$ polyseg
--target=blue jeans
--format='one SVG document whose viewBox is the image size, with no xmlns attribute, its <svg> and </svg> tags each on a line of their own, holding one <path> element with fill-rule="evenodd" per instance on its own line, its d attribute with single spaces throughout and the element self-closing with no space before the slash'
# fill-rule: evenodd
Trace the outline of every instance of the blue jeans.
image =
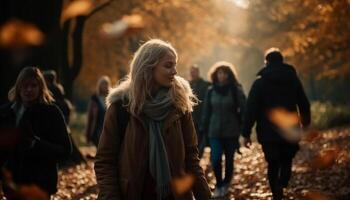
<svg viewBox="0 0 350 200">
<path fill-rule="evenodd" d="M 233 172 L 234 166 L 233 162 L 234 160 L 234 155 L 235 151 L 238 147 L 238 139 L 230 138 L 209 138 L 209 140 L 211 151 L 211 161 L 216 179 L 217 185 L 217 187 L 221 187 L 227 184 L 229 184 L 233 176 Z M 222 156 L 223 152 L 225 155 L 225 177 L 222 177 Z"/>
</svg>

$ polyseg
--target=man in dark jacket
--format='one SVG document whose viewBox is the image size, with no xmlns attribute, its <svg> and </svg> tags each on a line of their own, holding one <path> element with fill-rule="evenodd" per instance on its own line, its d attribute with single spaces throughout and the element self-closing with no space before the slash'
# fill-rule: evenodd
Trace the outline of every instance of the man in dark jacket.
<svg viewBox="0 0 350 200">
<path fill-rule="evenodd" d="M 192 89 L 194 93 L 200 101 L 198 105 L 194 107 L 193 113 L 192 114 L 195 127 L 197 133 L 198 141 L 199 156 L 201 157 L 203 153 L 205 147 L 207 143 L 206 137 L 203 132 L 202 134 L 199 130 L 199 127 L 201 127 L 200 123 L 202 118 L 203 104 L 208 87 L 211 84 L 200 77 L 200 73 L 199 69 L 197 65 L 192 65 L 190 69 L 190 84 Z"/>
<path fill-rule="evenodd" d="M 274 200 L 282 199 L 283 195 L 283 188 L 287 187 L 291 175 L 292 161 L 299 148 L 298 142 L 290 140 L 286 135 L 288 132 L 272 119 L 270 113 L 275 110 L 282 109 L 288 113 L 293 113 L 300 118 L 300 123 L 296 123 L 290 130 L 296 132 L 295 127 L 301 131 L 301 126 L 306 127 L 310 124 L 310 104 L 304 92 L 303 87 L 293 67 L 287 64 L 283 63 L 283 56 L 277 48 L 272 48 L 267 51 L 265 58 L 266 65 L 258 74 L 258 79 L 254 82 L 248 97 L 243 128 L 244 143 L 247 148 L 251 142 L 250 138 L 252 126 L 256 123 L 257 138 L 262 147 L 268 166 L 268 177 Z"/>
</svg>

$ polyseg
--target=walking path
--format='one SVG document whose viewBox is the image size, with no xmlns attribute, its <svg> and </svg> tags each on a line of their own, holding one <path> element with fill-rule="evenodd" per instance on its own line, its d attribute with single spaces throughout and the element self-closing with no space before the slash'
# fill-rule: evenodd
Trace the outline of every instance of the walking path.
<svg viewBox="0 0 350 200">
<path fill-rule="evenodd" d="M 292 178 L 289 186 L 286 192 L 286 199 L 326 200 L 350 200 L 350 127 L 333 129 L 318 134 L 316 133 L 301 143 L 301 148 L 294 161 Z M 266 176 L 266 164 L 259 144 L 253 143 L 251 149 L 241 148 L 242 155 L 236 154 L 235 159 L 235 173 L 230 190 L 230 194 L 222 199 L 248 200 L 271 199 L 271 195 Z M 76 199 L 91 200 L 97 198 L 97 190 L 92 161 L 89 161 L 88 164 L 84 164 L 61 171 L 60 176 L 59 190 L 53 199 L 55 200 L 68 199 Z M 209 149 L 207 149 L 201 164 L 205 170 L 210 186 L 213 190 L 215 180 L 209 162 Z M 81 149 L 85 154 L 89 153 L 93 153 L 94 150 L 90 148 Z"/>
</svg>

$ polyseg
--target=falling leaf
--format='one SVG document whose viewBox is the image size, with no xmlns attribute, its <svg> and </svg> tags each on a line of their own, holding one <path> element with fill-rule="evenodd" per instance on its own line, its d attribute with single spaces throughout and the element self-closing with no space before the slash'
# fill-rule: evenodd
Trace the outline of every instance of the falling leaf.
<svg viewBox="0 0 350 200">
<path fill-rule="evenodd" d="M 192 186 L 194 182 L 194 176 L 192 175 L 185 175 L 185 176 L 178 178 L 173 179 L 172 184 L 173 191 L 178 195 L 181 195 L 185 193 L 190 190 L 191 190 Z"/>
<path fill-rule="evenodd" d="M 16 48 L 23 48 L 27 46 L 38 46 L 42 44 L 44 40 L 44 35 L 35 25 L 15 19 L 9 21 L 3 25 L 0 29 L 0 45 L 1 47 L 18 49 Z"/>
<path fill-rule="evenodd" d="M 93 5 L 91 1 L 89 0 L 74 0 L 76 1 L 72 1 L 64 10 L 62 14 L 63 21 L 64 20 L 65 20 L 79 16 L 84 15 L 86 15 L 90 13 L 93 7 Z"/>
<path fill-rule="evenodd" d="M 298 113 L 289 111 L 283 108 L 273 108 L 268 114 L 270 121 L 278 127 L 279 127 L 281 135 L 288 140 L 292 142 L 295 142 L 300 140 L 301 136 L 301 131 L 302 131 L 299 124 L 300 124 L 300 119 Z"/>
<path fill-rule="evenodd" d="M 122 17 L 122 19 L 116 21 L 111 23 L 106 23 L 102 25 L 101 31 L 102 35 L 110 37 L 115 37 L 115 38 L 119 37 L 123 35 L 127 35 L 136 33 L 143 29 L 145 25 L 144 24 L 143 18 L 139 15 L 127 15 Z"/>
<path fill-rule="evenodd" d="M 283 129 L 286 129 L 294 126 L 299 124 L 300 120 L 298 114 L 295 112 L 291 112 L 283 108 L 274 108 L 276 109 L 272 109 L 269 113 L 269 118 L 274 124 Z"/>
</svg>

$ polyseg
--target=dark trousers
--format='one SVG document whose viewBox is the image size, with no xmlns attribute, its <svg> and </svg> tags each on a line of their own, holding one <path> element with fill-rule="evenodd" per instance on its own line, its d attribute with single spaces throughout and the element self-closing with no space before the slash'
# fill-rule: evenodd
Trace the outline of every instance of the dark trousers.
<svg viewBox="0 0 350 200">
<path fill-rule="evenodd" d="M 211 151 L 211 161 L 216 179 L 217 185 L 217 187 L 221 187 L 227 184 L 229 184 L 233 176 L 234 165 L 233 160 L 234 162 L 234 153 L 237 147 L 237 143 L 236 139 L 230 138 L 209 138 L 209 140 Z M 223 152 L 225 155 L 225 177 L 222 177 L 222 156 Z"/>
<path fill-rule="evenodd" d="M 271 190 L 273 194 L 281 192 L 282 188 L 286 188 L 291 177 L 292 169 L 292 161 L 299 148 L 298 144 L 293 144 L 285 142 L 271 142 L 262 144 L 263 151 L 265 156 L 265 158 L 268 164 L 268 178 Z"/>
</svg>

